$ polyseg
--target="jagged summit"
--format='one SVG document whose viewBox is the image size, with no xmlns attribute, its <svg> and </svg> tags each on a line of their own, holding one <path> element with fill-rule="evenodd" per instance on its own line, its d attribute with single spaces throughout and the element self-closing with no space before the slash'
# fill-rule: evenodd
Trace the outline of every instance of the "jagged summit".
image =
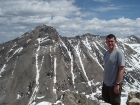
<svg viewBox="0 0 140 105">
<path fill-rule="evenodd" d="M 45 25 L 41 25 L 34 28 L 34 29 L 28 32 L 24 33 L 21 37 L 26 37 L 30 39 L 33 39 L 31 38 L 35 39 L 39 38 L 43 38 L 47 37 L 54 40 L 58 40 L 59 35 L 57 31 L 55 31 L 57 30 L 53 28 L 53 27 Z"/>
<path fill-rule="evenodd" d="M 93 36 L 91 37 L 95 36 L 93 37 L 99 36 L 101 35 L 94 35 L 90 33 L 87 33 L 82 35 L 84 37 L 89 36 Z"/>
<path fill-rule="evenodd" d="M 22 36 L 13 40 L 0 45 L 0 104 L 15 105 L 36 105 L 41 102 L 46 101 L 50 103 L 54 103 L 60 105 L 70 102 L 74 105 L 78 105 L 78 103 L 82 102 L 86 105 L 96 105 L 101 98 L 101 93 L 103 74 L 103 54 L 107 49 L 104 36 L 95 36 L 90 34 L 71 38 L 60 36 L 54 28 L 46 25 L 42 25 L 36 27 L 32 30 L 23 34 Z M 123 96 L 127 96 L 126 92 L 131 89 L 140 90 L 140 70 L 140 58 L 140 54 L 139 50 L 140 46 L 138 42 L 135 42 L 138 44 L 133 44 L 135 40 L 131 40 L 130 38 L 126 38 L 130 41 L 125 41 L 126 39 L 118 39 L 117 47 L 121 48 L 125 52 L 126 58 L 126 67 L 124 79 L 125 83 L 123 87 Z"/>
<path fill-rule="evenodd" d="M 129 40 L 130 41 L 134 43 L 140 43 L 140 39 L 137 37 L 133 35 L 127 37 Z"/>
</svg>

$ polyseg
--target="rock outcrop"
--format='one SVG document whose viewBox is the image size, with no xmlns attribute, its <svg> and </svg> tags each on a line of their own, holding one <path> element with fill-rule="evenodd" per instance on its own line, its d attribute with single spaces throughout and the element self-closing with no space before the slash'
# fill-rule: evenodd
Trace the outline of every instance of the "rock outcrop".
<svg viewBox="0 0 140 105">
<path fill-rule="evenodd" d="M 134 92 L 132 91 L 128 93 L 128 98 L 126 104 L 129 105 L 140 105 L 140 92 Z"/>
</svg>

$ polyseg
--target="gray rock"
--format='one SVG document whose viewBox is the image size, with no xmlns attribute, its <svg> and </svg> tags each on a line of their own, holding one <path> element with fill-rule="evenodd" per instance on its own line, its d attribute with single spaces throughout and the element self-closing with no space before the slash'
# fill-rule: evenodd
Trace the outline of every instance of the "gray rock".
<svg viewBox="0 0 140 105">
<path fill-rule="evenodd" d="M 140 100 L 137 98 L 133 98 L 129 101 L 129 105 L 140 105 Z"/>
<path fill-rule="evenodd" d="M 126 101 L 127 105 L 129 105 L 130 103 L 134 103 L 135 101 L 140 102 L 137 100 L 140 100 L 140 92 L 134 92 L 132 91 L 128 93 L 127 103 Z"/>
</svg>

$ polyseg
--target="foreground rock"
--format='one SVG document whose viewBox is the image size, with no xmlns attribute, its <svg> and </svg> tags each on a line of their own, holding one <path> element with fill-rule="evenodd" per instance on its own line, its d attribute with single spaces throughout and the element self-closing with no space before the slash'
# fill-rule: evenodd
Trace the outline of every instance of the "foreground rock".
<svg viewBox="0 0 140 105">
<path fill-rule="evenodd" d="M 100 105 L 110 105 L 112 104 L 106 103 L 100 103 Z"/>
<path fill-rule="evenodd" d="M 128 98 L 126 104 L 129 105 L 140 105 L 140 92 L 129 92 L 128 94 Z"/>
<path fill-rule="evenodd" d="M 65 94 L 63 94 L 63 97 L 61 101 L 64 105 L 99 105 L 98 101 L 93 100 L 89 99 L 84 95 L 83 94 L 79 94 L 71 92 L 65 92 Z"/>
<path fill-rule="evenodd" d="M 129 105 L 140 105 L 140 100 L 137 98 L 133 98 L 129 101 Z"/>
</svg>

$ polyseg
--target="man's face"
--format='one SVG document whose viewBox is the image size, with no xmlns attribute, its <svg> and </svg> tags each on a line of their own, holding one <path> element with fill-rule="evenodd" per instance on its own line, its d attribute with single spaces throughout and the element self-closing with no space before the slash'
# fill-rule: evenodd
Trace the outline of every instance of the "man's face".
<svg viewBox="0 0 140 105">
<path fill-rule="evenodd" d="M 115 37 L 111 38 L 107 38 L 106 43 L 109 49 L 114 49 L 115 47 L 116 42 L 114 38 Z"/>
</svg>

